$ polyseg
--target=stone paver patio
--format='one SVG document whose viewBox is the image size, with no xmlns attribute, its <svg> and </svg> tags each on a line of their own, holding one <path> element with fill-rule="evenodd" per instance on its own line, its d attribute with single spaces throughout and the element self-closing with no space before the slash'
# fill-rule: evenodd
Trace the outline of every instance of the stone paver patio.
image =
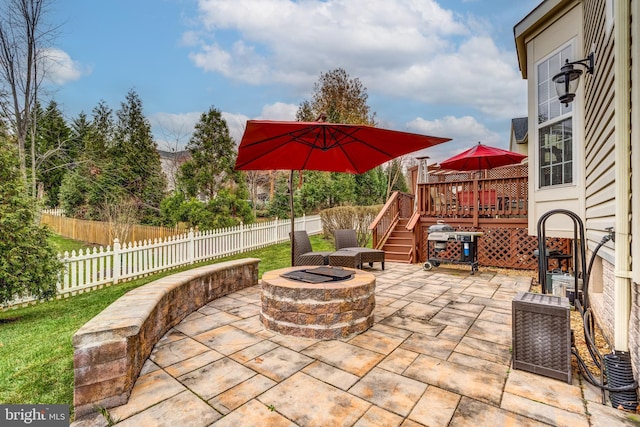
<svg viewBox="0 0 640 427">
<path fill-rule="evenodd" d="M 594 426 L 635 425 L 623 412 L 601 404 L 599 390 L 583 381 L 574 373 L 573 385 L 511 368 L 511 301 L 517 292 L 530 290 L 531 278 L 482 272 L 471 277 L 468 271 L 439 268 L 426 272 L 418 265 L 388 263 L 385 271 L 370 269 L 376 276 L 376 302 L 374 327 L 348 340 L 323 341 L 279 335 L 264 329 L 259 320 L 260 287 L 249 288 L 211 302 L 186 318 L 159 341 L 138 379 L 127 404 L 109 410 L 110 418 L 120 426 L 359 426 L 571 426 Z M 108 425 L 107 421 L 101 414 L 73 422 L 76 427 Z"/>
</svg>

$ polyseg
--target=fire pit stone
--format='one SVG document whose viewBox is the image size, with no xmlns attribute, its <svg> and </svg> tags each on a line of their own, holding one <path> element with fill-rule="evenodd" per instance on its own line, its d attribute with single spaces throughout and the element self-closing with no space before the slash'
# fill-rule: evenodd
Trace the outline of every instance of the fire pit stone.
<svg viewBox="0 0 640 427">
<path fill-rule="evenodd" d="M 318 283 L 307 283 L 293 280 L 280 276 L 285 273 L 299 269 L 302 267 L 293 267 L 263 273 L 262 281 L 262 307 L 260 318 L 264 326 L 271 331 L 287 335 L 326 340 L 351 337 L 367 330 L 373 323 L 373 310 L 375 306 L 375 275 L 354 269 L 354 275 L 347 280 Z"/>
</svg>

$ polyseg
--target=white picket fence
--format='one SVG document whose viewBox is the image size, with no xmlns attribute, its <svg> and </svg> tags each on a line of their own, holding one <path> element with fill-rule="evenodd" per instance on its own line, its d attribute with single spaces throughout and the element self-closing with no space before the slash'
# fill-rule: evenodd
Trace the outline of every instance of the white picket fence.
<svg viewBox="0 0 640 427">
<path fill-rule="evenodd" d="M 136 242 L 122 244 L 116 239 L 113 246 L 102 247 L 79 251 L 65 252 L 60 258 L 64 265 L 64 273 L 58 285 L 58 295 L 74 294 L 78 292 L 125 280 L 130 280 L 157 272 L 212 259 L 220 258 L 288 241 L 291 228 L 291 220 L 277 220 L 206 231 L 193 231 L 161 240 Z M 295 219 L 295 230 L 306 230 L 309 235 L 322 233 L 322 223 L 319 215 L 309 216 Z M 35 300 L 31 297 L 25 297 L 14 301 L 8 306 L 26 303 Z"/>
<path fill-rule="evenodd" d="M 61 208 L 54 208 L 50 209 L 44 209 L 43 208 L 42 213 L 48 214 L 54 216 L 65 216 L 64 214 L 64 210 Z"/>
</svg>

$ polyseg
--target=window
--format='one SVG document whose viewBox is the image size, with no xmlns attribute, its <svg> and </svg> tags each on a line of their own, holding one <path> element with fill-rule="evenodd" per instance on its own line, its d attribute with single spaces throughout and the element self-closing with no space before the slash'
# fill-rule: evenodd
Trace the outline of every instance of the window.
<svg viewBox="0 0 640 427">
<path fill-rule="evenodd" d="M 566 105 L 559 102 L 552 77 L 560 71 L 560 67 L 568 58 L 571 62 L 573 48 L 570 44 L 537 65 L 537 85 L 538 147 L 539 151 L 538 162 L 539 188 L 573 183 L 573 139 L 572 135 L 573 123 L 573 102 Z"/>
</svg>

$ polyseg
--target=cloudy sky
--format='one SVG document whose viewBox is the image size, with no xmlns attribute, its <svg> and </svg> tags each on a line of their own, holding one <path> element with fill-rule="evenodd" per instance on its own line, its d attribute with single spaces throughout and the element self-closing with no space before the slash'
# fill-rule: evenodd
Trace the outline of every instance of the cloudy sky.
<svg viewBox="0 0 640 427">
<path fill-rule="evenodd" d="M 426 154 L 438 162 L 479 142 L 508 149 L 511 118 L 526 116 L 526 85 L 518 69 L 512 27 L 534 8 L 541 0 L 126 0 L 90 1 L 55 0 L 47 19 L 60 27 L 51 53 L 49 92 L 69 119 L 90 111 L 102 100 L 116 111 L 131 88 L 139 94 L 161 149 L 172 149 L 186 142 L 201 113 L 213 106 L 223 112 L 233 136 L 239 140 L 247 119 L 293 120 L 300 102 L 308 99 L 320 75 L 340 67 L 367 87 L 368 101 L 380 127 L 452 138 L 451 142 L 429 149 Z"/>
</svg>

